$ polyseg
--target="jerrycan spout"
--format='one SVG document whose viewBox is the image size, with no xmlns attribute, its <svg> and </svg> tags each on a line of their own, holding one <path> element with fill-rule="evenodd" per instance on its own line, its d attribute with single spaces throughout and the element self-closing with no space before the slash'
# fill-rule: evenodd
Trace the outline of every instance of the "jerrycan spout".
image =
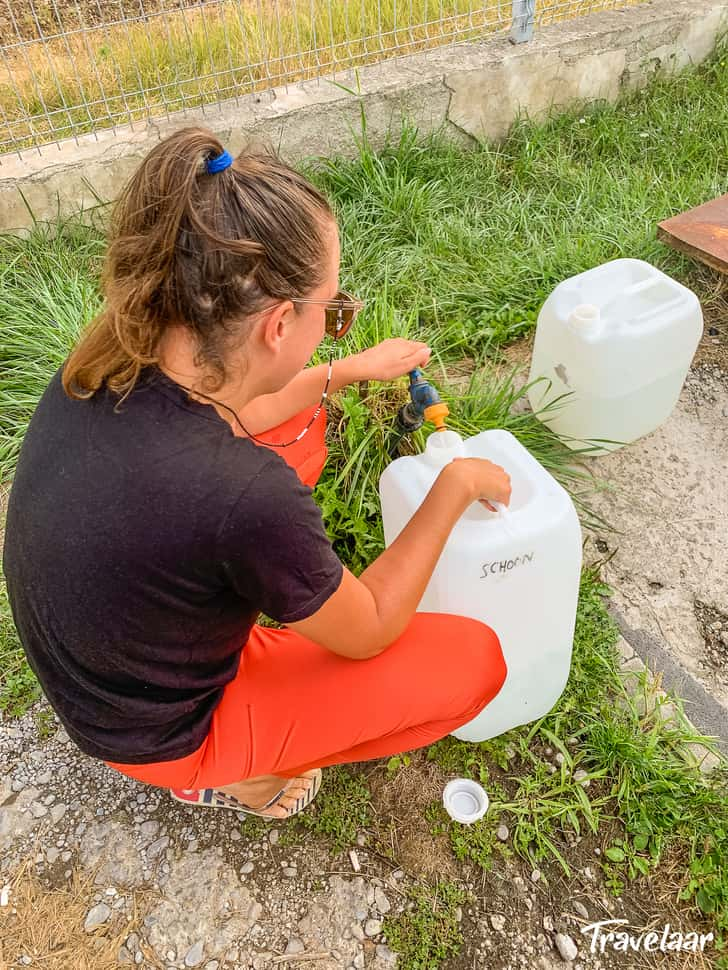
<svg viewBox="0 0 728 970">
<path fill-rule="evenodd" d="M 465 442 L 457 432 L 443 428 L 437 433 L 433 433 L 428 437 L 425 449 L 423 454 L 426 461 L 433 466 L 441 468 L 456 458 L 466 456 Z"/>
</svg>

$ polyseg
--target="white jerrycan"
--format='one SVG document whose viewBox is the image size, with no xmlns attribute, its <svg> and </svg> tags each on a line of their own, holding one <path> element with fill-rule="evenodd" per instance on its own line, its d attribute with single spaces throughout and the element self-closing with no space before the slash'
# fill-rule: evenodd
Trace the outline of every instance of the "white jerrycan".
<svg viewBox="0 0 728 970">
<path fill-rule="evenodd" d="M 545 715 L 554 705 L 566 685 L 570 668 L 580 577 L 582 541 L 578 518 L 569 495 L 507 430 L 488 430 L 465 440 L 454 431 L 432 432 L 422 455 L 400 457 L 384 470 L 379 485 L 386 546 L 392 543 L 425 498 L 441 468 L 457 456 L 486 458 L 504 468 L 511 477 L 512 495 L 509 508 L 493 514 L 478 502 L 470 505 L 453 528 L 417 610 L 472 617 L 490 626 L 499 637 L 508 672 L 502 689 L 476 718 L 453 733 L 459 739 L 480 742 Z"/>
<path fill-rule="evenodd" d="M 703 330 L 701 305 L 693 292 L 646 262 L 634 259 L 618 259 L 572 277 L 557 286 L 542 307 L 538 319 L 529 382 L 542 378 L 528 389 L 528 398 L 536 415 L 574 449 L 589 447 L 591 441 L 600 441 L 591 454 L 604 454 L 651 432 L 668 418 L 677 401 Z M 539 410 L 551 403 L 554 409 L 538 414 Z"/>
</svg>

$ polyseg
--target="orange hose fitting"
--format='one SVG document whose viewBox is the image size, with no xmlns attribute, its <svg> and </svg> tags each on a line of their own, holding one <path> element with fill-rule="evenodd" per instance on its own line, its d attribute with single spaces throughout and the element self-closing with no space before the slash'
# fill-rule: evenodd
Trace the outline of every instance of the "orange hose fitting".
<svg viewBox="0 0 728 970">
<path fill-rule="evenodd" d="M 449 413 L 449 407 L 443 402 L 428 406 L 424 411 L 424 419 L 433 423 L 436 431 L 442 431 L 446 430 L 445 423 L 445 419 Z"/>
</svg>

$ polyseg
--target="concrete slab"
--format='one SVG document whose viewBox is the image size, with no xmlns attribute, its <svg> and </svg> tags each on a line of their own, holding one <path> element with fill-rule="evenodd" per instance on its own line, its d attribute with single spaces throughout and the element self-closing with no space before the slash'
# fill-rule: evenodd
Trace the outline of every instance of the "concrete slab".
<svg viewBox="0 0 728 970">
<path fill-rule="evenodd" d="M 651 669 L 665 673 L 663 685 L 678 690 L 686 700 L 686 713 L 699 729 L 728 741 L 728 478 L 728 373 L 717 366 L 701 364 L 690 372 L 674 414 L 659 430 L 627 447 L 588 462 L 596 474 L 613 482 L 615 490 L 595 496 L 594 507 L 617 531 L 598 534 L 597 549 L 610 559 L 605 568 L 605 577 L 613 589 L 613 606 L 623 633 L 637 654 L 650 661 Z"/>
</svg>

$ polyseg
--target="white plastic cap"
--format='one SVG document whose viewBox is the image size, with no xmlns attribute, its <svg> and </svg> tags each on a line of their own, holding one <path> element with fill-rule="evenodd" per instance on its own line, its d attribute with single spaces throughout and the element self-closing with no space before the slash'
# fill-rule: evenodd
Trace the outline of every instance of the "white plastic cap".
<svg viewBox="0 0 728 970">
<path fill-rule="evenodd" d="M 488 795 L 481 785 L 470 779 L 458 778 L 449 782 L 446 786 L 443 793 L 443 804 L 448 814 L 454 820 L 466 824 L 471 824 L 483 817 L 487 811 L 489 806 Z"/>
</svg>

